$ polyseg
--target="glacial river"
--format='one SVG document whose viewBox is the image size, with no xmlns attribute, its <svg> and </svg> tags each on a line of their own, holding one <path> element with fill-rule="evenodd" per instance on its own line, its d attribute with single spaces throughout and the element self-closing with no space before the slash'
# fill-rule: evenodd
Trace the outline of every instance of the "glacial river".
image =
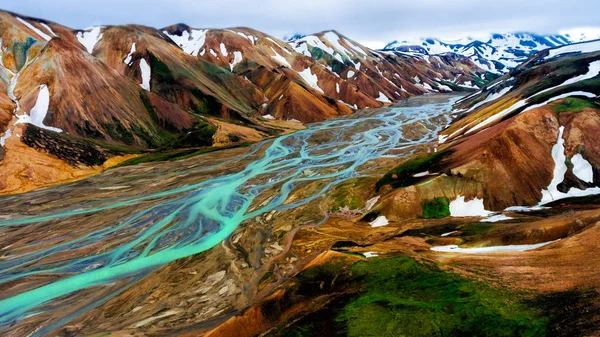
<svg viewBox="0 0 600 337">
<path fill-rule="evenodd" d="M 192 168 L 199 171 L 222 167 L 237 168 L 232 172 L 174 188 L 146 193 L 142 190 L 138 194 L 112 200 L 73 200 L 78 203 L 65 202 L 63 207 L 52 206 L 35 215 L 7 214 L 0 208 L 4 220 L 0 222 L 0 286 L 12 291 L 0 293 L 0 331 L 6 331 L 12 324 L 47 311 L 59 310 L 69 296 L 79 291 L 111 283 L 128 277 L 144 275 L 167 263 L 205 251 L 225 240 L 243 222 L 267 212 L 291 209 L 305 204 L 327 192 L 332 186 L 364 174 L 360 168 L 369 162 L 384 157 L 393 157 L 397 151 L 435 141 L 438 132 L 449 122 L 449 111 L 456 98 L 449 96 L 436 102 L 417 106 L 394 107 L 384 110 L 359 112 L 355 115 L 308 125 L 306 129 L 254 145 L 242 156 L 209 166 Z M 108 217 L 102 225 L 84 233 L 66 233 L 58 238 L 42 238 L 26 247 L 20 242 L 6 241 L 4 234 L 32 226 L 52 228 L 72 217 L 87 218 L 104 212 L 117 212 L 120 208 L 133 206 L 134 210 L 117 221 Z M 317 180 L 327 181 L 317 192 L 291 201 L 287 198 L 302 184 Z M 402 126 L 414 125 L 426 130 L 425 136 L 414 139 L 404 135 Z M 253 199 L 266 193 L 273 193 L 267 202 L 256 206 Z M 144 201 L 165 198 L 162 202 L 146 207 Z M 111 240 L 106 249 L 97 249 L 98 243 Z M 34 286 L 13 286 L 37 280 Z M 63 324 L 73 316 L 68 316 L 53 324 Z M 58 193 L 59 188 L 49 188 L 47 193 Z M 40 329 L 35 334 L 43 334 L 49 330 Z M 219 156 L 219 151 L 204 156 Z"/>
</svg>

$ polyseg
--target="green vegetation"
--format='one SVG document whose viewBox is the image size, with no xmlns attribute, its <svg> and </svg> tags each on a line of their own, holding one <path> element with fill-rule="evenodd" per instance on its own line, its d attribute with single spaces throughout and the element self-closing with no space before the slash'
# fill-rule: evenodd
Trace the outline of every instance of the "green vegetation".
<svg viewBox="0 0 600 337">
<path fill-rule="evenodd" d="M 450 215 L 449 202 L 448 198 L 444 197 L 439 197 L 432 200 L 426 200 L 422 202 L 422 210 L 423 218 L 427 219 L 436 218 L 442 218 L 446 217 Z"/>
<path fill-rule="evenodd" d="M 562 102 L 552 105 L 551 108 L 558 114 L 562 113 L 567 112 L 577 113 L 582 111 L 587 108 L 596 109 L 600 109 L 600 107 L 594 102 L 589 100 L 572 97 L 567 97 Z"/>
<path fill-rule="evenodd" d="M 459 229 L 461 232 L 461 236 L 464 237 L 476 236 L 478 237 L 488 233 L 499 228 L 492 223 L 470 223 L 460 226 Z"/>
<path fill-rule="evenodd" d="M 209 123 L 203 120 L 199 120 L 194 126 L 192 130 L 184 130 L 183 135 L 170 144 L 169 145 L 170 148 L 181 148 L 192 147 L 211 146 L 213 143 L 213 136 L 216 132 L 217 128 Z"/>
<path fill-rule="evenodd" d="M 159 120 L 155 110 L 150 101 L 148 97 L 146 92 L 140 92 L 139 96 L 145 108 L 152 119 L 156 124 L 159 124 Z"/>
<path fill-rule="evenodd" d="M 484 78 L 484 79 L 478 78 L 480 77 L 474 76 L 472 78 L 473 82 L 479 87 L 481 88 L 493 81 L 499 77 L 500 76 L 495 74 L 489 73 L 485 73 Z"/>
<path fill-rule="evenodd" d="M 422 177 L 414 177 L 414 175 L 425 171 L 438 172 L 442 169 L 441 161 L 442 163 L 443 158 L 450 154 L 450 151 L 446 150 L 446 151 L 435 152 L 430 154 L 426 157 L 421 157 L 410 160 L 388 172 L 376 183 L 376 189 L 378 190 L 386 185 L 390 185 L 394 188 L 406 187 L 415 184 L 424 178 Z"/>
<path fill-rule="evenodd" d="M 283 331 L 277 332 L 278 336 L 323 336 L 322 327 L 330 327 L 327 336 L 347 336 L 356 337 L 379 336 L 383 337 L 414 336 L 545 336 L 549 321 L 541 316 L 536 306 L 523 303 L 519 300 L 519 295 L 490 287 L 482 283 L 471 281 L 454 274 L 445 272 L 433 265 L 420 263 L 406 256 L 398 256 L 387 258 L 377 258 L 358 262 L 350 267 L 351 280 L 340 282 L 350 288 L 358 286 L 360 290 L 352 296 L 347 296 L 330 304 L 325 308 L 302 319 Z M 333 275 L 338 275 L 344 270 L 335 264 L 329 268 L 321 267 L 311 274 L 304 274 L 301 281 L 307 283 L 322 280 L 326 285 Z"/>
<path fill-rule="evenodd" d="M 152 53 L 148 52 L 150 64 L 152 75 L 152 84 L 159 83 L 165 85 L 173 84 L 177 83 L 176 79 L 172 72 L 166 64 Z"/>
<path fill-rule="evenodd" d="M 192 88 L 191 91 L 192 95 L 196 98 L 195 103 L 193 100 L 190 104 L 192 108 L 196 113 L 212 115 L 218 115 L 221 110 L 221 104 L 215 97 L 208 95 L 204 94 L 200 89 L 196 88 Z"/>
</svg>

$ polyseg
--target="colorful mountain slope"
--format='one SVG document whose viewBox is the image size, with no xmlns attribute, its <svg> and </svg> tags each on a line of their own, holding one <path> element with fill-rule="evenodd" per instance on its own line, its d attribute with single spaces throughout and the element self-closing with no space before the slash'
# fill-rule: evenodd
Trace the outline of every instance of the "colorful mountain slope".
<svg viewBox="0 0 600 337">
<path fill-rule="evenodd" d="M 480 87 L 493 78 L 466 58 L 454 55 L 435 57 L 415 56 L 398 52 L 379 52 L 371 50 L 334 31 L 321 32 L 289 43 L 249 28 L 215 29 L 194 29 L 181 24 L 158 29 L 136 25 L 91 27 L 83 30 L 75 30 L 56 23 L 2 11 L 0 15 L 1 48 L 0 87 L 0 139 L 4 152 L 11 151 L 11 137 L 45 155 L 59 159 L 72 166 L 100 165 L 111 157 L 125 154 L 177 148 L 198 147 L 253 141 L 298 128 L 297 122 L 313 122 L 351 113 L 357 109 L 381 107 L 409 96 L 427 93 L 469 90 Z M 273 122 L 274 118 L 290 122 Z"/>
<path fill-rule="evenodd" d="M 542 51 L 509 73 L 480 91 L 457 102 L 454 112 L 455 120 L 439 137 L 440 143 L 435 152 L 404 164 L 393 171 L 395 178 L 388 174 L 379 185 L 382 189 L 397 188 L 381 198 L 381 211 L 391 218 L 423 214 L 423 205 L 436 198 L 444 198 L 479 210 L 478 215 L 490 214 L 486 211 L 500 211 L 512 206 L 541 206 L 547 203 L 566 198 L 600 193 L 600 145 L 595 136 L 600 130 L 599 114 L 600 76 L 600 41 L 593 41 Z M 429 175 L 418 175 L 428 170 Z"/>
</svg>

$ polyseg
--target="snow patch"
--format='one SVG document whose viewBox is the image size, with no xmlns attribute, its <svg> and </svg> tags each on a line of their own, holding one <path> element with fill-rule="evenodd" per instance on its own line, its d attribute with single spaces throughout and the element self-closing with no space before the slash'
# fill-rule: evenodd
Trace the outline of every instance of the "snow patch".
<svg viewBox="0 0 600 337">
<path fill-rule="evenodd" d="M 370 211 L 372 208 L 377 202 L 380 198 L 380 196 L 379 195 L 370 199 L 366 202 L 365 207 L 366 211 Z"/>
<path fill-rule="evenodd" d="M 379 256 L 377 252 L 366 252 L 362 254 L 366 257 L 364 258 L 370 258 Z"/>
<path fill-rule="evenodd" d="M 372 227 L 380 227 L 388 225 L 389 223 L 388 219 L 384 216 L 378 216 L 375 220 L 369 223 L 371 226 Z"/>
<path fill-rule="evenodd" d="M 274 120 L 277 119 L 273 116 L 269 114 L 265 114 L 267 115 L 263 115 L 262 118 L 272 120 Z"/>
<path fill-rule="evenodd" d="M 135 53 L 136 49 L 136 44 L 137 43 L 133 42 L 129 53 L 126 58 L 125 58 L 123 62 L 129 66 L 131 66 L 131 62 L 133 53 Z"/>
<path fill-rule="evenodd" d="M 189 31 L 183 31 L 181 36 L 169 34 L 166 30 L 162 32 L 169 37 L 173 42 L 181 48 L 184 52 L 193 56 L 197 56 L 200 49 L 203 47 L 208 29 L 200 30 L 193 29 Z"/>
<path fill-rule="evenodd" d="M 555 165 L 552 182 L 551 182 L 547 189 L 542 190 L 542 199 L 538 205 L 543 205 L 550 202 L 570 197 L 578 197 L 597 194 L 600 194 L 600 188 L 596 187 L 588 188 L 584 190 L 578 189 L 573 187 L 569 189 L 567 193 L 560 192 L 557 188 L 560 183 L 564 180 L 564 176 L 568 169 L 566 163 L 566 156 L 564 152 L 564 140 L 563 138 L 564 126 L 560 126 L 557 142 L 552 148 L 551 154 Z"/>
<path fill-rule="evenodd" d="M 540 210 L 549 209 L 549 207 L 547 207 L 536 205 L 538 206 L 530 206 L 532 207 L 526 206 L 513 206 L 509 207 L 504 210 L 506 212 L 525 212 L 536 211 Z"/>
<path fill-rule="evenodd" d="M 430 172 L 428 171 L 423 171 L 425 172 L 421 172 L 413 175 L 413 177 L 417 177 L 416 178 L 427 176 L 430 175 Z"/>
<path fill-rule="evenodd" d="M 234 59 L 230 64 L 230 68 L 233 73 L 233 71 L 234 67 L 243 60 L 242 53 L 239 51 L 233 51 Z"/>
<path fill-rule="evenodd" d="M 102 26 L 97 26 L 95 27 L 91 27 L 84 30 L 78 32 L 76 36 L 79 42 L 85 47 L 89 54 L 92 54 L 94 47 L 97 42 L 101 40 L 103 35 L 101 32 Z"/>
<path fill-rule="evenodd" d="M 58 37 L 57 33 L 56 35 L 55 33 L 47 24 L 40 22 L 40 25 L 43 27 L 55 37 Z"/>
<path fill-rule="evenodd" d="M 583 158 L 581 154 L 578 153 L 571 158 L 571 162 L 573 165 L 573 171 L 574 175 L 583 181 L 590 183 L 593 183 L 593 170 L 592 166 L 588 161 Z"/>
<path fill-rule="evenodd" d="M 456 199 L 450 202 L 449 208 L 451 216 L 456 217 L 485 217 L 494 213 L 484 209 L 483 199 L 475 198 L 469 201 L 465 201 L 465 197 L 459 194 Z"/>
<path fill-rule="evenodd" d="M 549 55 L 544 58 L 549 59 L 563 54 L 570 53 L 587 53 L 594 52 L 600 50 L 600 40 L 594 41 L 585 43 L 581 43 L 568 45 L 554 49 L 549 50 Z"/>
<path fill-rule="evenodd" d="M 379 92 L 379 97 L 375 100 L 385 103 L 392 103 L 386 95 L 381 92 Z"/>
<path fill-rule="evenodd" d="M 47 114 L 49 108 L 50 98 L 50 94 L 47 85 L 43 84 L 44 85 L 40 85 L 39 90 L 38 96 L 35 104 L 28 116 L 25 112 L 23 115 L 17 115 L 18 120 L 15 124 L 27 123 L 28 124 L 34 125 L 40 128 L 56 132 L 62 132 L 61 129 L 44 125 L 43 122 Z"/>
<path fill-rule="evenodd" d="M 19 21 L 25 25 L 32 30 L 41 37 L 47 41 L 51 41 L 51 37 L 41 31 L 28 22 L 19 17 L 16 17 L 18 21 Z"/>
<path fill-rule="evenodd" d="M 512 217 L 509 217 L 503 214 L 499 214 L 480 220 L 480 222 L 496 222 L 513 219 Z"/>
<path fill-rule="evenodd" d="M 351 70 L 350 69 L 347 73 L 347 79 L 349 79 L 354 76 L 355 72 Z"/>
<path fill-rule="evenodd" d="M 228 52 L 224 43 L 221 42 L 220 45 L 220 51 L 223 56 L 227 56 L 228 54 Z"/>
<path fill-rule="evenodd" d="M 276 51 L 275 50 L 273 47 L 270 47 L 272 51 L 273 51 L 275 55 L 270 57 L 274 58 L 277 62 L 278 62 L 288 67 L 289 68 L 291 68 L 291 66 L 287 60 Z"/>
<path fill-rule="evenodd" d="M 323 94 L 324 94 L 323 90 L 318 86 L 318 78 L 316 74 L 312 74 L 311 68 L 307 68 L 301 72 L 297 73 L 302 77 L 304 81 L 308 84 L 314 89 L 318 91 Z"/>
<path fill-rule="evenodd" d="M 7 129 L 2 137 L 0 137 L 0 146 L 3 146 L 4 148 L 7 139 L 11 136 L 12 132 L 10 129 Z"/>
<path fill-rule="evenodd" d="M 144 90 L 149 91 L 150 91 L 151 70 L 150 66 L 148 64 L 145 59 L 141 58 L 139 64 L 141 72 L 142 82 L 140 85 Z"/>
<path fill-rule="evenodd" d="M 448 252 L 470 254 L 482 254 L 496 252 L 520 252 L 527 251 L 535 249 L 551 244 L 560 240 L 556 240 L 534 244 L 514 245 L 500 246 L 494 246 L 471 248 L 461 248 L 456 245 L 440 246 L 436 246 L 429 249 L 437 252 Z"/>
</svg>

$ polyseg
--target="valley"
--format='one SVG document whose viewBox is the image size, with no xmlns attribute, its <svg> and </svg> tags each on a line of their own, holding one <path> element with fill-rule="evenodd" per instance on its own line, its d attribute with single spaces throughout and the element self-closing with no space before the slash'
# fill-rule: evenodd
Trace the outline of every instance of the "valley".
<svg viewBox="0 0 600 337">
<path fill-rule="evenodd" d="M 143 276 L 159 267 L 172 261 L 200 253 L 218 244 L 228 237 L 235 237 L 239 224 L 252 223 L 254 219 L 295 218 L 316 226 L 331 212 L 336 212 L 346 205 L 339 201 L 328 207 L 319 206 L 336 186 L 371 175 L 373 170 L 399 156 L 409 155 L 435 140 L 437 133 L 448 120 L 447 111 L 454 99 L 439 97 L 410 101 L 407 107 L 362 113 L 361 118 L 343 118 L 311 125 L 306 129 L 254 146 L 241 155 L 238 149 L 220 151 L 219 159 L 232 156 L 221 152 L 235 152 L 231 160 L 206 166 L 204 158 L 215 158 L 210 154 L 193 157 L 188 164 L 175 163 L 184 170 L 172 178 L 177 185 L 165 184 L 169 180 L 162 174 L 170 165 L 162 163 L 151 164 L 142 170 L 147 172 L 139 177 L 129 168 L 114 169 L 93 178 L 97 183 L 85 181 L 33 193 L 30 198 L 26 193 L 12 198 L 27 198 L 23 201 L 11 200 L 10 205 L 42 202 L 46 211 L 34 216 L 13 217 L 0 223 L 1 228 L 21 228 L 26 232 L 10 231 L 10 241 L 21 242 L 32 249 L 28 252 L 5 250 L 2 255 L 10 257 L 2 267 L 2 279 L 14 285 L 3 289 L 4 294 L 16 293 L 1 301 L 3 324 L 21 319 L 49 298 L 35 294 L 53 294 L 59 303 L 43 305 L 60 307 L 60 298 L 87 288 Z M 145 195 L 127 196 L 128 192 L 141 184 L 159 186 Z M 282 231 L 280 221 L 274 221 L 272 229 L 262 228 L 261 232 L 276 231 L 285 236 L 297 226 Z M 62 206 L 61 200 L 67 194 L 79 202 L 75 208 L 69 205 Z M 5 209 L 2 214 L 39 213 L 34 210 Z M 78 226 L 84 218 L 90 226 L 73 232 L 68 223 Z M 421 129 L 418 134 L 404 135 L 401 126 Z M 99 193 L 89 192 L 95 188 L 103 194 L 117 194 L 116 200 L 107 196 L 98 201 Z M 125 186 L 105 185 L 114 179 L 127 182 Z M 45 228 L 40 237 L 32 236 L 37 226 Z M 109 218 L 107 214 L 129 214 L 128 218 Z M 34 315 L 34 319 L 53 315 L 51 311 Z M 249 247 L 245 249 L 277 251 L 267 247 Z M 64 247 L 69 247 L 70 254 L 61 259 Z M 131 214 L 131 209 L 139 209 L 141 203 L 145 209 Z M 279 243 L 267 239 L 266 243 L 279 247 Z M 134 176 L 121 175 L 119 171 L 132 172 Z M 421 106 L 416 102 L 439 101 Z M 76 301 L 82 305 L 87 304 L 84 298 Z M 251 239 L 244 233 L 242 241 Z M 86 196 L 93 196 L 94 200 L 86 200 Z M 60 194 L 60 200 L 51 199 Z"/>
<path fill-rule="evenodd" d="M 600 41 L 583 35 L 494 34 L 486 41 L 467 39 L 453 44 L 426 38 L 413 43 L 394 41 L 375 51 L 333 29 L 283 40 L 251 28 L 206 29 L 177 24 L 159 28 L 136 25 L 116 25 L 74 29 L 49 21 L 0 10 L 0 335 L 7 336 L 528 336 L 595 336 L 600 330 L 600 147 Z"/>
</svg>

